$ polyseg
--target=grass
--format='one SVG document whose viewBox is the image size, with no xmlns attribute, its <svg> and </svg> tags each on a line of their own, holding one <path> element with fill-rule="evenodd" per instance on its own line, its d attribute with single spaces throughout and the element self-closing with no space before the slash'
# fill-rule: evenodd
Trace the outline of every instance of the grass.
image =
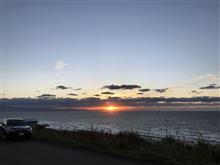
<svg viewBox="0 0 220 165">
<path fill-rule="evenodd" d="M 150 138 L 144 139 L 140 137 L 137 133 L 129 132 L 121 132 L 117 134 L 107 133 L 103 131 L 93 131 L 95 130 L 87 131 L 82 130 L 70 131 L 65 131 L 50 129 L 34 129 L 33 139 L 42 141 L 46 141 L 50 143 L 54 143 L 70 147 L 78 148 L 100 152 L 121 156 L 129 158 L 153 162 L 154 164 L 163 165 L 220 165 L 220 144 L 210 144 L 200 139 L 196 142 L 192 143 L 185 141 L 177 140 L 171 137 L 164 138 L 160 140 L 154 140 Z"/>
</svg>

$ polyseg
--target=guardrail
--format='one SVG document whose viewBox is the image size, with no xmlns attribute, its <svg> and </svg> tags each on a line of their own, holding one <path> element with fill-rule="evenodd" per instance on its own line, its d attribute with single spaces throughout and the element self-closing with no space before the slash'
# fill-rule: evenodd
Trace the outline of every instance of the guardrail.
<svg viewBox="0 0 220 165">
<path fill-rule="evenodd" d="M 172 131 L 168 129 L 160 129 L 157 131 L 151 129 L 151 128 L 147 128 L 144 130 L 137 129 L 125 130 L 125 132 L 132 132 L 136 133 L 141 137 L 146 139 L 161 140 L 165 138 L 171 138 L 187 142 L 188 143 L 192 143 L 197 141 L 201 141 L 213 144 L 220 144 L 220 139 L 218 140 L 213 139 L 213 138 L 208 136 L 204 136 L 202 133 L 196 132 L 186 132 L 178 130 L 174 131 Z M 72 125 L 71 128 L 72 129 L 67 129 L 68 130 L 78 131 L 82 130 L 95 131 L 102 131 L 112 133 L 117 133 L 121 131 L 119 130 L 113 130 L 109 128 L 101 127 L 103 128 L 98 128 L 92 125 L 91 126 L 91 127 L 84 128 L 80 128 L 77 126 L 74 127 L 74 129 Z M 61 128 L 57 127 L 54 129 L 67 130 L 65 129 L 67 128 Z M 53 126 L 50 128 L 54 128 Z M 159 132 L 157 133 L 154 132 Z"/>
<path fill-rule="evenodd" d="M 144 138 L 157 140 L 161 140 L 165 138 L 171 138 L 188 142 L 188 143 L 192 142 L 191 143 L 198 141 L 200 141 L 207 142 L 213 144 L 220 144 L 220 138 L 219 141 L 215 140 L 210 137 L 209 138 L 211 139 L 208 139 L 208 137 L 204 137 L 201 133 L 195 132 L 187 132 L 177 131 L 174 133 L 166 129 L 164 134 L 158 134 L 151 132 L 145 133 L 147 132 L 139 130 L 138 132 L 137 130 L 137 134 Z"/>
</svg>

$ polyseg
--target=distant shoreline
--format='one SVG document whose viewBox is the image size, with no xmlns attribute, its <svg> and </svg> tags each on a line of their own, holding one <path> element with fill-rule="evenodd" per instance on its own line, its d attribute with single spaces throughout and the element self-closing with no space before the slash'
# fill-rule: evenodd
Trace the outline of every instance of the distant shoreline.
<svg viewBox="0 0 220 165">
<path fill-rule="evenodd" d="M 216 104 L 218 105 L 212 105 L 171 105 L 170 106 L 164 105 L 151 105 L 137 108 L 138 109 L 132 110 L 117 110 L 117 112 L 128 112 L 147 111 L 219 111 L 220 113 L 220 105 Z M 41 110 L 41 111 L 46 110 L 65 110 L 84 111 L 104 111 L 102 110 L 88 110 L 82 107 L 63 106 L 42 105 L 41 105 L 6 105 L 0 107 L 0 111 L 16 110 L 20 111 L 19 110 Z"/>
</svg>

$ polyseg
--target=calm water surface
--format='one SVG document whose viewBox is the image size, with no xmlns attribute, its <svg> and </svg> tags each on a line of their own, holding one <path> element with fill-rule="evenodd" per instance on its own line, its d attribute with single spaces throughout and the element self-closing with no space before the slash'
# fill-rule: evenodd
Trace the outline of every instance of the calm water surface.
<svg viewBox="0 0 220 165">
<path fill-rule="evenodd" d="M 50 127 L 58 129 L 65 129 L 69 130 L 78 129 L 89 129 L 93 128 L 98 130 L 102 130 L 115 132 L 122 131 L 137 131 L 142 134 L 152 134 L 156 136 L 163 136 L 167 133 L 175 135 L 177 134 L 182 134 L 185 136 L 194 137 L 201 133 L 205 139 L 212 140 L 216 140 L 220 142 L 220 111 L 216 110 L 217 111 L 147 111 L 125 112 L 113 112 L 113 113 L 98 111 L 85 111 L 63 110 L 46 110 L 42 111 L 38 110 L 24 111 L 19 110 L 19 111 L 12 110 L 10 111 L 0 111 L 0 118 L 10 117 L 33 118 L 37 119 L 42 123 L 46 123 L 50 125 Z"/>
</svg>

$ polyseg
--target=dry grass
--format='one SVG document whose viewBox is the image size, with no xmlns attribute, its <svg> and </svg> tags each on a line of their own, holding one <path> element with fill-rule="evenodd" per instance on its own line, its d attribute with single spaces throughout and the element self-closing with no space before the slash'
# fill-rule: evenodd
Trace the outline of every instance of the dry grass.
<svg viewBox="0 0 220 165">
<path fill-rule="evenodd" d="M 107 153 L 141 160 L 151 161 L 156 164 L 165 165 L 220 165 L 220 145 L 215 145 L 207 143 L 202 140 L 197 141 L 192 144 L 185 141 L 176 140 L 170 136 L 159 141 L 152 140 L 151 138 L 143 139 L 138 134 L 131 132 L 121 132 L 117 134 L 107 133 L 103 131 L 98 132 L 93 130 L 89 131 L 78 130 L 74 131 L 62 131 L 51 129 L 41 129 L 43 130 L 36 129 L 34 131 L 33 138 L 36 140 L 40 140 L 67 146 L 68 147 L 72 147 Z"/>
</svg>

